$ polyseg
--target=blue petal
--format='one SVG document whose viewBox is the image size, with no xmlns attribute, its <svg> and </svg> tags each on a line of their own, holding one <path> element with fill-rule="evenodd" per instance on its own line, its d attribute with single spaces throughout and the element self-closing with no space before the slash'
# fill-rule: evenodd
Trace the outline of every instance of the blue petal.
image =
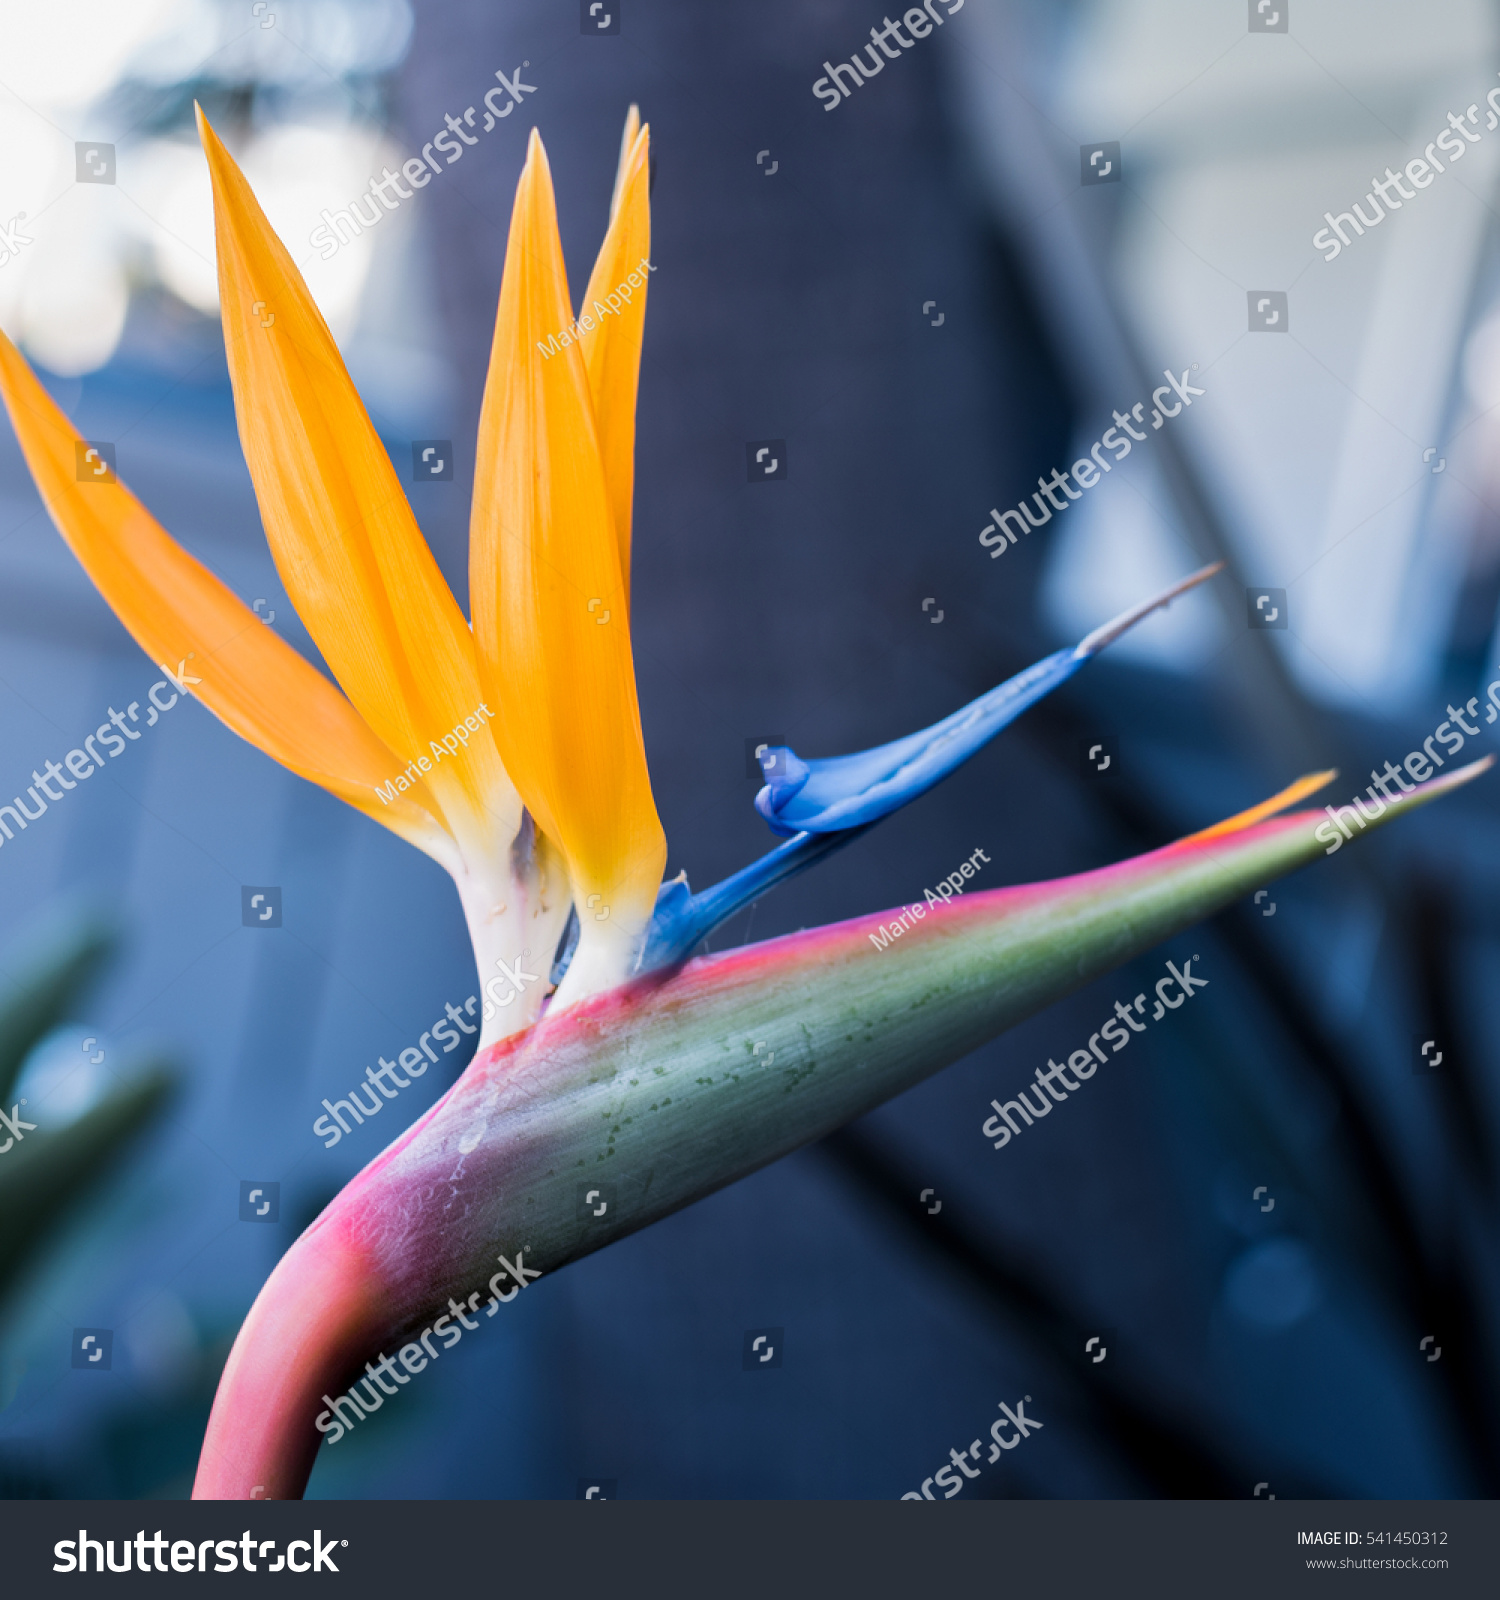
<svg viewBox="0 0 1500 1600">
<path fill-rule="evenodd" d="M 801 830 L 781 825 L 777 820 L 777 812 L 799 793 L 809 780 L 812 770 L 810 765 L 800 760 L 787 746 L 766 747 L 765 754 L 759 758 L 768 781 L 755 798 L 756 808 L 775 832 L 791 837 Z"/>
<path fill-rule="evenodd" d="M 873 823 L 930 789 L 986 744 L 1023 711 L 1067 680 L 1084 664 L 1073 649 L 1063 649 L 1011 679 L 931 727 L 878 747 L 849 756 L 799 762 L 810 774 L 793 792 L 778 799 L 774 784 L 769 784 L 756 795 L 756 808 L 777 833 L 825 833 Z"/>
<path fill-rule="evenodd" d="M 1095 630 L 1075 648 L 1060 650 L 925 730 L 851 756 L 805 761 L 785 746 L 768 748 L 760 758 L 768 781 L 755 798 L 756 809 L 787 842 L 703 893 L 692 895 L 684 876 L 662 885 L 637 969 L 643 973 L 680 962 L 718 925 L 768 890 L 858 836 L 877 821 L 937 784 L 1031 705 L 1072 676 L 1084 663 L 1141 619 L 1220 570 L 1220 563 L 1205 568 Z"/>
<path fill-rule="evenodd" d="M 680 962 L 718 926 L 771 888 L 863 834 L 863 827 L 825 834 L 797 833 L 787 842 L 700 894 L 692 895 L 684 875 L 662 885 L 637 970 L 647 972 Z"/>
<path fill-rule="evenodd" d="M 926 729 L 878 747 L 848 756 L 804 761 L 786 746 L 768 750 L 763 760 L 771 781 L 756 795 L 755 806 L 775 832 L 788 836 L 800 831 L 821 834 L 872 824 L 930 789 L 978 751 L 1026 709 L 1071 677 L 1098 651 L 1145 616 L 1220 569 L 1218 565 L 1205 568 L 1094 631 L 1075 648 L 1058 651 Z"/>
</svg>

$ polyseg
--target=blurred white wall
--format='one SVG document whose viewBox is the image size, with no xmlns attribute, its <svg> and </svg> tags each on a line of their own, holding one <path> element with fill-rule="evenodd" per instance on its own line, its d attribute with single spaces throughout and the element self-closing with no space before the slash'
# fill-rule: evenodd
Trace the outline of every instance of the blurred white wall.
<svg viewBox="0 0 1500 1600">
<path fill-rule="evenodd" d="M 1029 99 L 1065 180 L 1063 203 L 1108 232 L 1108 277 L 1148 369 L 1198 364 L 1207 396 L 1177 425 L 1226 515 L 1248 582 L 1286 589 L 1291 626 L 1275 639 L 1302 685 L 1325 702 L 1390 713 L 1417 702 L 1433 681 L 1481 511 L 1492 430 L 1474 421 L 1500 397 L 1500 331 L 1464 360 L 1467 338 L 1487 308 L 1475 293 L 1491 232 L 1500 126 L 1487 129 L 1486 93 L 1500 85 L 1495 7 L 1470 0 L 1278 0 L 1287 32 L 1250 32 L 1247 0 L 1110 0 L 1067 8 L 970 0 L 970 33 L 950 40 L 979 143 L 1005 136 L 997 107 L 1007 95 Z M 1051 544 L 1046 599 L 1054 623 L 1074 637 L 1189 560 L 1148 444 L 1045 533 Z M 1473 104 L 1478 113 L 1464 157 L 1329 262 L 1311 242 L 1328 212 L 1345 213 L 1389 167 L 1399 171 Z M 1222 629 L 1199 607 L 1121 645 L 1188 670 L 1222 645 Z M 1117 187 L 1078 185 L 1078 145 L 1119 139 L 1124 181 Z M 1248 291 L 1273 289 L 1288 294 L 1287 333 L 1249 331 Z M 1109 417 L 1087 409 L 1081 423 L 1086 447 Z M 994 181 L 1004 162 L 984 163 Z"/>
<path fill-rule="evenodd" d="M 307 241 L 322 208 L 346 207 L 397 153 L 374 114 L 371 77 L 394 66 L 405 52 L 413 19 L 404 0 L 60 0 L 0 0 L 0 226 L 22 217 L 16 248 L 0 265 L 0 325 L 57 375 L 78 376 L 105 365 L 119 344 L 132 291 L 160 286 L 204 315 L 217 315 L 211 197 L 206 168 L 190 122 L 191 93 L 225 86 L 250 95 L 249 126 L 220 128 L 337 336 L 354 336 L 376 252 L 398 250 L 407 219 L 361 234 L 325 261 Z M 97 140 L 115 149 L 114 183 L 77 182 L 76 145 Z"/>
</svg>

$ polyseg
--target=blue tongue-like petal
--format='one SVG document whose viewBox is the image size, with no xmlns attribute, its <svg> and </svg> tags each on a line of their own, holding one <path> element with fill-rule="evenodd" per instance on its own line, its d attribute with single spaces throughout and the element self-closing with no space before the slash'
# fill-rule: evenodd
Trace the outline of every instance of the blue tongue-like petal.
<svg viewBox="0 0 1500 1600">
<path fill-rule="evenodd" d="M 798 796 L 812 775 L 813 766 L 800 760 L 788 746 L 767 747 L 760 759 L 768 783 L 756 794 L 755 807 L 775 832 L 790 836 L 800 830 L 795 827 L 785 827 L 777 821 L 777 813 Z"/>
<path fill-rule="evenodd" d="M 804 760 L 786 746 L 769 747 L 760 754 L 767 781 L 755 797 L 755 807 L 774 832 L 790 840 L 709 890 L 693 895 L 681 879 L 663 886 L 638 970 L 647 971 L 682 960 L 715 927 L 777 883 L 798 872 L 940 782 L 1031 705 L 1064 682 L 1097 653 L 1147 615 L 1221 570 L 1222 562 L 1200 570 L 1093 631 L 1073 649 L 1061 649 L 924 730 L 865 751 L 841 757 Z"/>
<path fill-rule="evenodd" d="M 1220 569 L 1218 564 L 1203 569 L 1094 631 L 1074 649 L 1061 649 L 926 729 L 872 749 L 847 756 L 803 761 L 785 746 L 767 752 L 764 760 L 770 781 L 756 794 L 756 808 L 775 832 L 788 837 L 800 831 L 821 834 L 870 825 L 930 789 L 978 751 L 1026 709 L 1067 680 L 1105 646 L 1145 616 Z"/>
<path fill-rule="evenodd" d="M 974 754 L 1023 711 L 1065 681 L 1085 663 L 1072 648 L 1062 649 L 927 729 L 869 750 L 842 757 L 802 761 L 789 750 L 773 752 L 808 775 L 794 786 L 782 785 L 780 794 L 775 778 L 757 793 L 755 806 L 776 833 L 790 835 L 800 831 L 819 833 L 838 831 L 876 821 L 928 790 Z"/>
</svg>

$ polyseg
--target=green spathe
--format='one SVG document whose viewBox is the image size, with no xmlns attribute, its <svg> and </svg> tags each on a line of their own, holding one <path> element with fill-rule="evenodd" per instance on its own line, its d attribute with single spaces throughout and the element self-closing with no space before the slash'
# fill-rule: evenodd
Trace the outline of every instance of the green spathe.
<svg viewBox="0 0 1500 1600">
<path fill-rule="evenodd" d="M 495 1252 L 519 1250 L 549 1273 L 838 1128 L 1064 995 L 1258 887 L 1321 856 L 1317 813 L 1304 812 L 1212 837 L 1181 842 L 1109 868 L 1053 882 L 971 895 L 933 912 L 890 949 L 873 948 L 868 936 L 883 918 L 865 918 L 702 959 L 588 1000 L 484 1052 L 443 1099 L 343 1190 L 276 1268 L 236 1340 L 211 1419 L 194 1495 L 211 1498 L 299 1496 L 315 1456 L 320 1398 L 482 1278 Z M 1479 774 L 1489 758 L 1401 796 L 1374 827 Z M 614 1198 L 602 1219 L 579 1203 L 582 1185 L 608 1181 Z"/>
</svg>

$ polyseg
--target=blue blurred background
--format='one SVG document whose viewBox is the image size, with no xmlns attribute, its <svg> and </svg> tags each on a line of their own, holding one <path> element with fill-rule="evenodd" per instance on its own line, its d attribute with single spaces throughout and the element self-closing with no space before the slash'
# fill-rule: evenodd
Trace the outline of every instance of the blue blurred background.
<svg viewBox="0 0 1500 1600">
<path fill-rule="evenodd" d="M 49 6 L 0 3 L 0 225 L 23 213 L 27 242 L 0 265 L 0 315 L 86 438 L 113 443 L 120 475 L 184 545 L 316 661 L 272 565 L 239 449 L 216 312 L 209 191 L 190 116 L 200 99 L 305 272 L 405 481 L 415 439 L 453 442 L 453 480 L 411 483 L 413 508 L 462 601 L 474 437 L 514 187 L 533 122 L 548 143 L 575 296 L 603 232 L 624 114 L 637 101 L 653 132 L 653 263 L 639 414 L 633 627 L 648 755 L 675 871 L 703 887 L 767 849 L 746 742 L 841 754 L 920 727 L 1207 558 L 1230 563 L 1210 588 L 1151 621 L 932 794 L 718 932 L 714 949 L 912 900 L 982 847 L 985 888 L 1087 870 L 1240 810 L 1311 768 L 1339 765 L 1338 803 L 1368 766 L 1399 759 L 1493 677 L 1500 558 L 1492 448 L 1500 399 L 1500 292 L 1493 204 L 1500 136 L 1332 264 L 1308 240 L 1388 163 L 1400 166 L 1497 81 L 1497 11 L 1477 0 L 1296 0 L 1287 32 L 1263 31 L 1240 0 L 972 1 L 832 111 L 810 86 L 885 19 L 848 0 L 707 7 L 611 0 L 606 30 L 575 0 L 72 0 Z M 1024 1392 L 1045 1428 L 965 1491 L 986 1496 L 1443 1496 L 1500 1494 L 1495 1050 L 1497 835 L 1492 777 L 1101 980 L 841 1134 L 558 1274 L 317 1464 L 314 1497 L 570 1497 L 596 1475 L 628 1497 L 893 1497 L 910 1490 Z M 325 1150 L 314 1117 L 478 986 L 455 892 L 435 865 L 181 702 L 105 772 L 0 848 L 1 993 L 15 993 L 50 929 L 101 908 L 124 930 L 109 979 L 32 1055 L 16 1092 L 47 1132 L 81 1115 L 151 1051 L 183 1063 L 179 1096 L 44 1238 L 0 1305 L 0 1489 L 13 1496 L 182 1496 L 229 1339 L 281 1251 L 342 1184 L 451 1083 L 462 1057 L 403 1092 L 387 1118 Z M 8 428 L 0 429 L 0 798 L 158 679 L 51 529 Z M 1211 982 L 1066 1110 L 996 1153 L 978 1130 L 988 1113 L 1172 956 Z M 1074 508 L 995 560 L 978 532 L 1155 385 L 1194 364 L 1206 394 Z M 324 262 L 309 233 L 519 67 L 536 91 L 430 185 Z M 1246 586 L 1285 590 L 1286 630 L 1247 627 Z M 783 1328 L 783 1365 L 743 1371 L 745 1330 Z M 242 1181 L 280 1184 L 279 1221 L 240 1221 Z M 1120 182 L 1080 183 L 1088 141 L 1119 141 Z M 746 443 L 785 441 L 786 479 L 749 482 Z M 113 1331 L 110 1371 L 72 1366 L 77 1328 Z M 281 926 L 245 926 L 243 885 L 281 889 Z M 76 181 L 81 141 L 114 147 L 114 184 Z M 1285 325 L 1252 332 L 1245 308 L 1262 289 L 1287 295 Z M 1119 757 L 1107 779 L 1089 779 L 1078 755 L 1104 735 Z M 1444 1068 L 1413 1068 L 1431 1038 Z"/>
</svg>

